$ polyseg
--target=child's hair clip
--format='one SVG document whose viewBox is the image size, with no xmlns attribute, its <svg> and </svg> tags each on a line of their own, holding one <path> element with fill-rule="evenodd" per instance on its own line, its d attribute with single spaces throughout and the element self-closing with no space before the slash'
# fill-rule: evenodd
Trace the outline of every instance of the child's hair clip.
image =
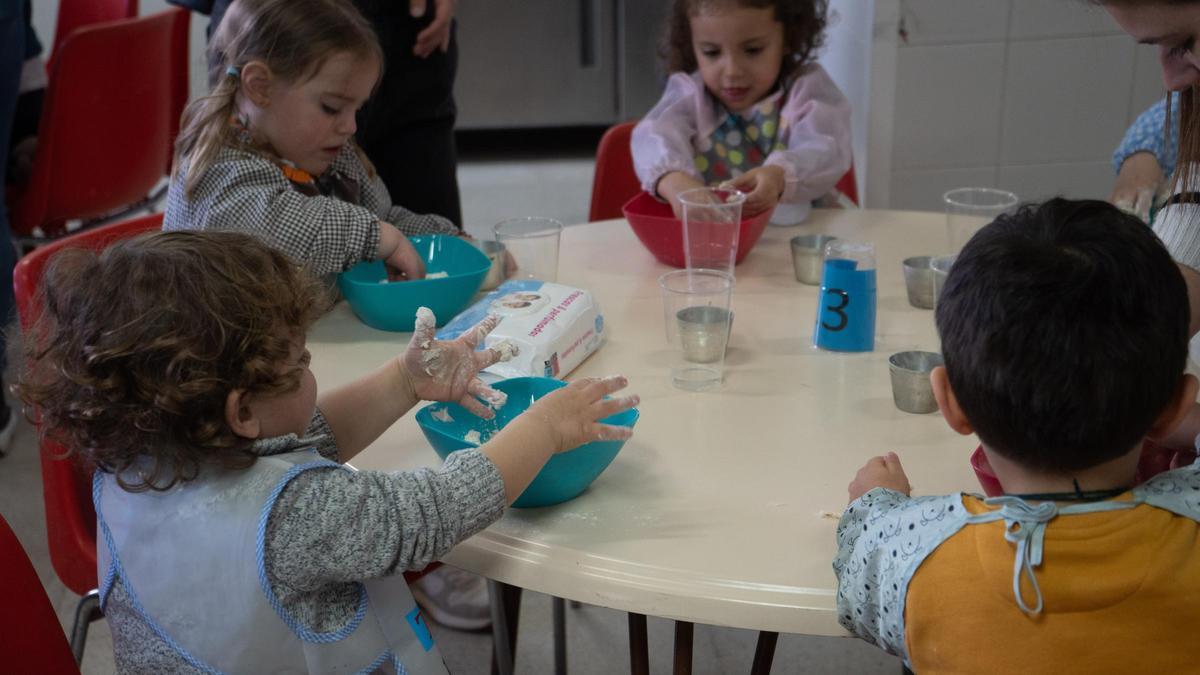
<svg viewBox="0 0 1200 675">
<path fill-rule="evenodd" d="M 240 78 L 240 67 L 233 65 L 229 65 L 226 69 L 226 74 L 235 78 Z"/>
</svg>

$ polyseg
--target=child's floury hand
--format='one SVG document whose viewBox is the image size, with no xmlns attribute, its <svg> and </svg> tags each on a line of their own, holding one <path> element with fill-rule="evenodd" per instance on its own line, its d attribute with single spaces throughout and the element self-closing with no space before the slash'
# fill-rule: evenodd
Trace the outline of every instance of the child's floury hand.
<svg viewBox="0 0 1200 675">
<path fill-rule="evenodd" d="M 622 376 L 612 376 L 605 378 L 586 378 L 572 383 L 551 393 L 536 401 L 522 416 L 530 416 L 541 420 L 550 428 L 556 440 L 556 452 L 563 452 L 592 441 L 626 439 L 632 436 L 632 428 L 602 424 L 596 421 L 624 411 L 637 405 L 641 399 L 636 395 L 607 399 L 603 398 L 627 386 L 627 379 Z"/>
<path fill-rule="evenodd" d="M 494 418 L 493 408 L 502 407 L 507 396 L 483 383 L 477 376 L 479 371 L 499 361 L 507 361 L 518 352 L 517 347 L 505 340 L 496 348 L 476 352 L 475 348 L 499 321 L 499 317 L 489 316 L 453 341 L 439 341 L 435 339 L 436 319 L 430 309 L 422 307 L 418 309 L 414 335 L 401 359 L 415 395 L 422 400 L 457 402 L 475 414 L 485 419 Z M 476 397 L 486 400 L 490 406 L 482 404 Z"/>
<path fill-rule="evenodd" d="M 888 488 L 907 495 L 911 494 L 911 487 L 898 457 L 895 452 L 890 452 L 886 455 L 872 458 L 859 470 L 855 478 L 849 485 L 849 501 L 852 502 L 873 488 L 880 487 Z"/>
</svg>

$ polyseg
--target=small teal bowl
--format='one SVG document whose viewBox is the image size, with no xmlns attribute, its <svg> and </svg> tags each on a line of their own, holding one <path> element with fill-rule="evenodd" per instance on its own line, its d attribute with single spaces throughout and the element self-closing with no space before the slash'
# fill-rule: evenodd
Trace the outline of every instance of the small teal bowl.
<svg viewBox="0 0 1200 675">
<path fill-rule="evenodd" d="M 542 377 L 521 377 L 500 381 L 492 386 L 508 395 L 507 403 L 497 411 L 495 420 L 482 420 L 456 403 L 434 403 L 419 410 L 416 419 L 423 433 L 439 456 L 444 460 L 454 451 L 477 447 L 463 438 L 472 430 L 479 432 L 484 442 L 539 398 L 567 384 L 561 381 Z M 591 442 L 551 457 L 531 483 L 512 505 L 518 508 L 549 506 L 570 500 L 582 493 L 609 465 L 624 445 L 624 440 Z M 635 408 L 603 419 L 604 423 L 633 428 L 639 417 L 639 411 Z M 441 415 L 448 412 L 453 421 L 443 421 L 435 418 L 434 413 Z"/>
<path fill-rule="evenodd" d="M 445 272 L 448 276 L 441 278 L 379 283 L 388 277 L 382 261 L 360 263 L 339 275 L 338 286 L 354 312 L 365 324 L 379 330 L 406 332 L 414 330 L 416 310 L 422 306 L 430 308 L 436 316 L 438 326 L 442 326 L 465 308 L 479 288 L 491 265 L 486 255 L 471 243 L 459 237 L 438 235 L 408 237 L 426 264 L 427 274 Z"/>
</svg>

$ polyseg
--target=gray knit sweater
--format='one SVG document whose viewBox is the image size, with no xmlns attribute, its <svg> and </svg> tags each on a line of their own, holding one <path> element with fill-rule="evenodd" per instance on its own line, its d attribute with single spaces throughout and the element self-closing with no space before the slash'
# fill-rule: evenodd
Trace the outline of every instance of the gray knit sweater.
<svg viewBox="0 0 1200 675">
<path fill-rule="evenodd" d="M 288 611 L 317 632 L 333 631 L 347 624 L 358 606 L 358 591 L 352 582 L 419 569 L 444 555 L 455 545 L 499 519 L 505 508 L 504 484 L 494 465 L 476 449 L 453 453 L 439 470 L 424 469 L 403 473 L 364 471 L 305 471 L 293 479 L 281 493 L 270 514 L 265 535 L 264 563 L 273 590 Z M 119 580 L 115 580 L 104 608 L 112 632 L 116 666 L 119 673 L 200 673 L 163 642 L 133 608 Z M 317 411 L 306 435 L 324 435 L 316 450 L 336 462 L 337 448 L 324 417 Z M 294 451 L 297 444 L 270 438 L 255 445 L 256 452 L 263 456 Z M 187 636 L 173 636 L 185 642 Z"/>
</svg>

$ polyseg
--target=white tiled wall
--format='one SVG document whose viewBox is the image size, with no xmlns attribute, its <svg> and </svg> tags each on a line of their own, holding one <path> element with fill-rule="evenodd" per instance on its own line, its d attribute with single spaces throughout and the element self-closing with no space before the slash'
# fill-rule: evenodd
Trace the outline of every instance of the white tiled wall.
<svg viewBox="0 0 1200 675">
<path fill-rule="evenodd" d="M 1081 0 L 900 0 L 900 27 L 904 31 L 897 50 L 891 154 L 886 203 L 869 205 L 940 211 L 942 192 L 955 187 L 981 185 L 1013 190 L 1023 199 L 1039 199 L 1056 194 L 1100 198 L 1107 196 L 1114 178 L 1108 159 L 1128 124 L 1146 107 L 1164 94 L 1154 48 L 1135 45 L 1102 9 Z"/>
</svg>

